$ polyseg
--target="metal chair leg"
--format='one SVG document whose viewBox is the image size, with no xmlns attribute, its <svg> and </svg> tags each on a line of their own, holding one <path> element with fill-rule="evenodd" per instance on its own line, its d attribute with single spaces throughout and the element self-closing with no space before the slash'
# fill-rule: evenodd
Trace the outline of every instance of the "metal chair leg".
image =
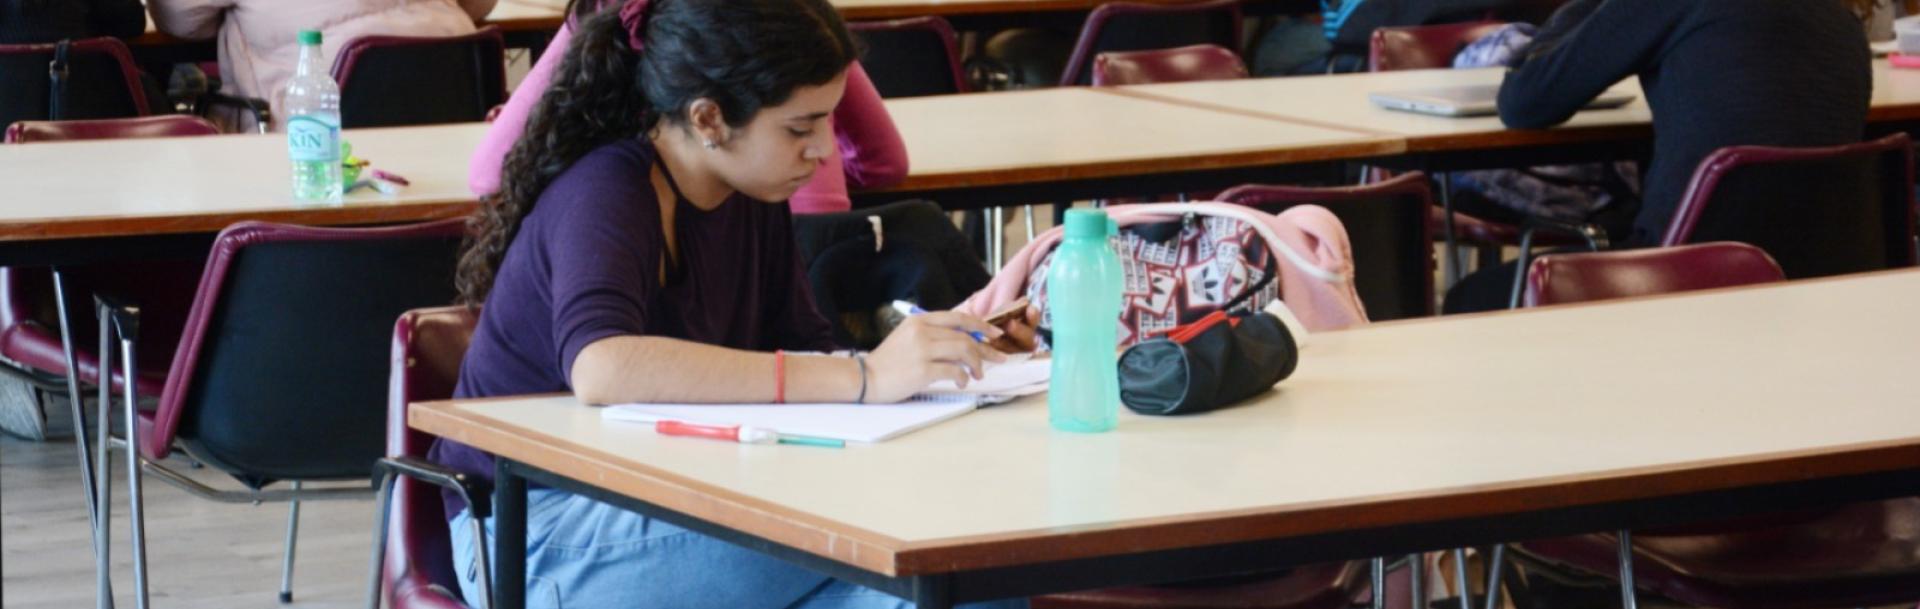
<svg viewBox="0 0 1920 609">
<path fill-rule="evenodd" d="M 1619 546 L 1619 579 L 1621 586 L 1622 603 L 1623 609 L 1637 609 L 1637 600 L 1635 596 L 1635 588 L 1632 565 L 1633 559 L 1631 547 L 1631 534 L 1629 530 L 1622 529 L 1618 532 Z"/>
<path fill-rule="evenodd" d="M 1534 232 L 1533 228 L 1527 227 L 1522 232 L 1518 255 L 1517 264 L 1512 283 L 1509 302 L 1509 309 L 1516 309 L 1520 306 L 1531 257 L 1530 253 Z"/>
<path fill-rule="evenodd" d="M 300 500 L 291 500 L 289 506 L 285 550 L 283 561 L 282 575 L 279 594 L 279 602 L 283 604 L 291 603 L 292 599 L 291 583 L 293 575 L 297 538 Z M 291 483 L 292 490 L 296 492 L 301 491 L 302 483 L 296 480 Z"/>
<path fill-rule="evenodd" d="M 1037 226 L 1035 216 L 1035 205 L 1028 205 L 1023 207 L 1026 236 L 1026 242 L 1031 244 L 1037 235 Z"/>
<path fill-rule="evenodd" d="M 1486 589 L 1487 597 L 1484 605 L 1485 609 L 1498 609 L 1505 548 L 1505 544 L 1495 544 L 1489 558 L 1487 567 L 1488 573 Z"/>
<path fill-rule="evenodd" d="M 1472 609 L 1470 591 L 1468 587 L 1468 580 L 1466 556 L 1464 548 L 1454 548 L 1453 555 L 1456 563 L 1455 580 L 1456 590 L 1459 596 L 1458 603 L 1459 609 Z"/>
<path fill-rule="evenodd" d="M 1413 554 L 1408 556 L 1408 564 L 1410 571 L 1410 609 L 1428 609 L 1427 605 L 1428 599 L 1424 593 L 1424 584 L 1426 572 L 1426 554 L 1422 552 Z"/>
<path fill-rule="evenodd" d="M 110 468 L 112 463 L 110 452 L 112 407 L 111 374 L 114 352 L 111 346 L 111 315 L 103 305 L 96 310 L 99 326 L 97 397 L 96 403 L 97 415 L 95 470 L 93 475 L 96 480 L 96 502 L 101 508 L 96 549 L 99 571 L 97 575 L 101 589 L 110 589 L 111 581 L 111 493 L 112 481 Z"/>
<path fill-rule="evenodd" d="M 133 560 L 136 609 L 149 609 L 147 558 L 145 543 L 144 504 L 140 463 L 141 457 L 139 440 L 136 384 L 138 373 L 136 354 L 136 342 L 138 334 L 137 313 L 123 309 L 117 312 L 114 319 L 120 339 L 123 372 L 126 458 L 130 505 L 130 523 Z M 103 384 L 107 384 L 110 377 L 104 365 L 101 372 Z"/>
<path fill-rule="evenodd" d="M 79 384 L 77 373 L 78 368 L 66 295 L 64 275 L 57 266 L 51 271 L 66 371 L 66 384 L 81 472 L 81 481 L 88 511 L 90 531 L 96 556 L 96 608 L 109 609 L 113 606 L 107 557 L 101 550 L 106 536 L 101 528 L 102 521 L 95 480 L 95 473 Z"/>
<path fill-rule="evenodd" d="M 1445 173 L 1434 174 L 1439 183 L 1439 196 L 1443 209 L 1443 223 L 1445 252 L 1443 276 L 1447 287 L 1451 287 L 1459 282 L 1464 274 L 1457 246 L 1455 223 L 1455 214 L 1452 204 L 1452 189 L 1449 175 Z"/>
<path fill-rule="evenodd" d="M 389 469 L 380 477 L 376 491 L 376 501 L 377 509 L 375 533 L 370 563 L 368 605 L 368 609 L 381 609 L 381 598 L 386 544 L 388 539 L 388 534 L 392 489 L 398 475 Z"/>
<path fill-rule="evenodd" d="M 1370 571 L 1372 587 L 1371 595 L 1371 609 L 1385 609 L 1386 578 L 1385 557 L 1375 557 L 1370 562 Z"/>
</svg>

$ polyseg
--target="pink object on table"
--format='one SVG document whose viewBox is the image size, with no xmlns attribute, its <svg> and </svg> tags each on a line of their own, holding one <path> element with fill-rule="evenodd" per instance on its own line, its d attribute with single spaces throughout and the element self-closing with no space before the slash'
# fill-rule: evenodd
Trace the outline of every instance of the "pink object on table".
<svg viewBox="0 0 1920 609">
<path fill-rule="evenodd" d="M 836 134 L 836 154 L 830 154 L 813 178 L 789 200 L 794 213 L 824 213 L 850 210 L 848 187 L 873 188 L 895 184 L 906 177 L 908 168 L 906 148 L 874 86 L 857 61 L 849 67 L 846 92 L 830 119 Z M 470 163 L 469 186 L 476 195 L 485 195 L 498 191 L 504 158 L 521 134 L 534 106 L 547 87 L 571 40 L 571 23 L 563 25 L 549 44 L 549 52 L 543 54 L 495 118 Z"/>
</svg>

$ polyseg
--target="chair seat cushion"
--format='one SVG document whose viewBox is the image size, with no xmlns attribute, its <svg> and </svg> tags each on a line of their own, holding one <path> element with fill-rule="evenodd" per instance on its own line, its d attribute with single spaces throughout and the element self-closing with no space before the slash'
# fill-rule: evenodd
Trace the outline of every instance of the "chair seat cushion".
<svg viewBox="0 0 1920 609">
<path fill-rule="evenodd" d="M 66 371 L 63 346 L 58 334 L 34 323 L 18 323 L 0 329 L 0 355 L 8 360 L 47 374 L 64 375 Z M 136 381 L 136 390 L 140 396 L 158 396 L 164 385 L 167 367 L 148 364 L 139 371 Z M 99 374 L 98 358 L 92 346 L 76 345 L 75 352 L 81 383 L 98 384 Z M 124 381 L 123 368 L 116 367 L 112 381 L 117 394 Z"/>
<path fill-rule="evenodd" d="M 1454 218 L 1455 233 L 1461 243 L 1470 245 L 1517 246 L 1521 240 L 1522 227 L 1510 224 L 1485 220 L 1455 211 Z M 1534 235 L 1535 247 L 1556 247 L 1585 245 L 1579 238 L 1554 231 L 1536 231 Z M 1429 220 L 1430 232 L 1438 238 L 1445 238 L 1445 210 L 1435 205 L 1431 211 Z"/>
<path fill-rule="evenodd" d="M 1358 587 L 1364 587 L 1365 570 L 1360 563 L 1334 563 L 1297 568 L 1280 575 L 1248 582 L 1215 586 L 1143 586 L 1114 588 L 1035 597 L 1031 602 L 1032 609 L 1139 609 L 1162 608 L 1203 609 L 1338 609 L 1349 604 Z"/>
<path fill-rule="evenodd" d="M 1856 504 L 1827 510 L 1743 519 L 1703 525 L 1635 532 L 1635 577 L 1638 585 L 1690 605 L 1740 609 L 1811 609 L 1815 607 L 1874 605 L 1920 601 L 1920 497 Z M 1615 575 L 1617 538 L 1610 533 L 1528 542 L 1521 547 L 1533 555 L 1600 574 Z"/>
</svg>

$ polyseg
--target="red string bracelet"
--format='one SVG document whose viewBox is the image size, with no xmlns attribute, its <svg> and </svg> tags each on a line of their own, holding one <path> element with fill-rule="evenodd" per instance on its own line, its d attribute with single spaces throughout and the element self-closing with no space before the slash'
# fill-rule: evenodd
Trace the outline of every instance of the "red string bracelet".
<svg viewBox="0 0 1920 609">
<path fill-rule="evenodd" d="M 784 351 L 780 350 L 776 350 L 774 357 L 774 364 L 776 384 L 776 388 L 774 402 L 777 404 L 785 404 L 785 378 Z"/>
</svg>

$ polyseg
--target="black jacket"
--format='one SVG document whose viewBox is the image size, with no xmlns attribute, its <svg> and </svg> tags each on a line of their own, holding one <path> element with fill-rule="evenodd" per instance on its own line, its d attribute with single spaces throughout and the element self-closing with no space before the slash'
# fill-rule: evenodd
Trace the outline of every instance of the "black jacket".
<svg viewBox="0 0 1920 609">
<path fill-rule="evenodd" d="M 1661 237 L 1698 164 L 1714 150 L 1732 145 L 1825 146 L 1860 142 L 1871 95 L 1871 59 L 1861 24 L 1838 0 L 1573 0 L 1553 16 L 1506 77 L 1499 95 L 1500 116 L 1512 128 L 1542 128 L 1565 122 L 1588 101 L 1625 77 L 1638 75 L 1650 106 L 1655 135 L 1652 162 L 1645 174 L 1644 199 L 1630 243 L 1648 245 Z"/>
</svg>

